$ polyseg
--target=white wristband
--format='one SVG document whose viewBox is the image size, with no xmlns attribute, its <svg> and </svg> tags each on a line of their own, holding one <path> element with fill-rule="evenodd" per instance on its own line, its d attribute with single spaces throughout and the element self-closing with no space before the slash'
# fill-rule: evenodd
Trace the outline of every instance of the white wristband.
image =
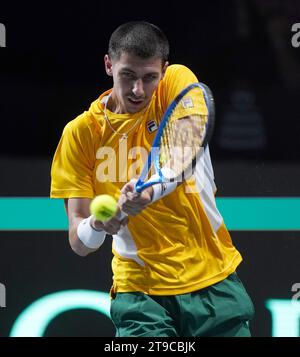
<svg viewBox="0 0 300 357">
<path fill-rule="evenodd" d="M 174 182 L 165 182 L 156 184 L 152 186 L 153 188 L 152 203 L 167 195 L 176 189 L 177 185 L 177 181 L 172 181 Z M 171 170 L 167 168 L 163 168 L 162 171 L 163 175 L 167 178 L 173 176 Z M 156 174 L 155 174 L 148 180 L 151 181 L 151 179 L 156 179 L 158 175 Z"/>
<path fill-rule="evenodd" d="M 82 220 L 79 224 L 77 230 L 77 235 L 81 242 L 87 247 L 91 249 L 98 249 L 103 243 L 105 239 L 106 233 L 105 231 L 98 231 L 94 229 L 93 228 L 90 223 L 90 221 L 92 217 L 92 215 L 87 218 Z"/>
</svg>

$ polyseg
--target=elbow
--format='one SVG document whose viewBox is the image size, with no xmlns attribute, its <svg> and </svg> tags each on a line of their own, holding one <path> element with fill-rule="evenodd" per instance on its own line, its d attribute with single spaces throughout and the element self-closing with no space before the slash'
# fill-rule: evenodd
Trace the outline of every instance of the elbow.
<svg viewBox="0 0 300 357">
<path fill-rule="evenodd" d="M 76 240 L 70 239 L 69 238 L 69 243 L 72 250 L 75 254 L 82 257 L 86 257 L 91 251 L 86 247 L 84 245 L 76 236 Z"/>
<path fill-rule="evenodd" d="M 89 253 L 80 248 L 75 246 L 71 246 L 71 248 L 75 254 L 81 257 L 86 257 Z"/>
</svg>

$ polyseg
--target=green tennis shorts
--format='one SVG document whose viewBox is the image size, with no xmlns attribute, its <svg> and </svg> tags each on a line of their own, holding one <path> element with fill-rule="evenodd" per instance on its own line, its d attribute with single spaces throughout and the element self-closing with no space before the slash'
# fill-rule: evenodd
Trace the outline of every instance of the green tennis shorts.
<svg viewBox="0 0 300 357">
<path fill-rule="evenodd" d="M 112 299 L 111 306 L 111 317 L 116 329 L 116 337 L 198 337 L 202 336 L 245 337 L 250 337 L 249 322 L 252 318 L 254 314 L 254 308 L 251 300 L 242 283 L 236 273 L 233 273 L 224 280 L 209 287 L 190 293 L 171 296 L 163 296 L 149 295 L 139 292 L 119 293 Z"/>
</svg>

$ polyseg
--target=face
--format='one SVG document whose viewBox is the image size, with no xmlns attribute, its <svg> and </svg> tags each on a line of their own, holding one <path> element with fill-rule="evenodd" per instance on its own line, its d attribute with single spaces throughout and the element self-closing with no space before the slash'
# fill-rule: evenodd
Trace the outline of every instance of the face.
<svg viewBox="0 0 300 357">
<path fill-rule="evenodd" d="M 109 109 L 117 113 L 135 113 L 146 107 L 149 103 L 155 90 L 163 76 L 168 65 L 167 61 L 163 66 L 161 58 L 154 57 L 147 59 L 142 59 L 132 54 L 123 52 L 119 59 L 110 60 L 107 54 L 104 59 L 106 71 L 108 75 L 113 77 L 112 103 L 109 104 Z"/>
</svg>

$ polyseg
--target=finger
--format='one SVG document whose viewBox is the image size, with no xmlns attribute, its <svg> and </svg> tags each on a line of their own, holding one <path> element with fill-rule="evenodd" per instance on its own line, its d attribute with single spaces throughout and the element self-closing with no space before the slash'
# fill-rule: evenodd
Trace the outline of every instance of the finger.
<svg viewBox="0 0 300 357">
<path fill-rule="evenodd" d="M 135 192 L 127 192 L 126 195 L 127 199 L 132 200 L 130 201 L 138 202 L 141 196 L 140 193 L 133 191 Z"/>
<path fill-rule="evenodd" d="M 127 225 L 129 221 L 129 217 L 127 216 L 125 217 L 121 220 L 121 226 L 126 226 Z"/>
<path fill-rule="evenodd" d="M 125 208 L 123 207 L 134 208 L 139 206 L 139 203 L 138 202 L 134 202 L 130 200 L 125 200 L 127 201 L 123 202 L 122 206 L 122 210 Z"/>
<path fill-rule="evenodd" d="M 121 225 L 120 227 L 120 223 L 118 226 L 114 226 L 110 225 L 105 228 L 105 231 L 108 233 L 114 235 L 112 234 L 117 234 L 120 229 Z"/>
<path fill-rule="evenodd" d="M 104 223 L 101 221 L 94 219 L 93 224 L 92 222 L 92 227 L 93 225 L 95 229 L 99 230 L 103 230 L 104 228 Z"/>
<path fill-rule="evenodd" d="M 145 208 L 141 207 L 137 208 L 136 207 L 134 208 L 130 208 L 124 209 L 124 212 L 129 215 L 132 216 L 134 216 L 140 213 L 141 213 L 141 211 Z"/>
<path fill-rule="evenodd" d="M 121 210 L 125 212 L 126 214 L 126 209 L 135 208 L 136 208 L 137 204 L 137 203 L 130 201 L 127 199 L 121 203 L 120 201 L 120 204 Z"/>
<path fill-rule="evenodd" d="M 110 219 L 110 220 L 105 222 L 104 225 L 104 229 L 111 229 L 118 228 L 120 224 L 120 221 L 118 219 L 114 217 L 115 218 Z"/>
<path fill-rule="evenodd" d="M 134 202 L 136 202 L 140 204 L 138 205 L 144 206 L 148 205 L 151 201 L 151 197 L 147 194 L 147 195 L 140 196 L 137 200 L 137 198 L 132 200 Z"/>
<path fill-rule="evenodd" d="M 145 208 L 150 202 L 151 204 L 151 200 L 150 196 L 146 196 L 148 197 L 142 197 L 136 198 L 129 200 L 129 199 L 122 203 L 122 209 L 124 209 L 124 207 L 137 208 Z"/>
<path fill-rule="evenodd" d="M 121 193 L 132 192 L 136 191 L 135 190 L 135 185 L 137 181 L 137 179 L 132 179 L 126 184 L 125 184 L 121 190 Z"/>
<path fill-rule="evenodd" d="M 127 192 L 133 192 L 134 190 L 134 183 L 130 182 L 126 184 L 125 184 L 121 190 L 121 193 L 127 194 Z"/>
</svg>

